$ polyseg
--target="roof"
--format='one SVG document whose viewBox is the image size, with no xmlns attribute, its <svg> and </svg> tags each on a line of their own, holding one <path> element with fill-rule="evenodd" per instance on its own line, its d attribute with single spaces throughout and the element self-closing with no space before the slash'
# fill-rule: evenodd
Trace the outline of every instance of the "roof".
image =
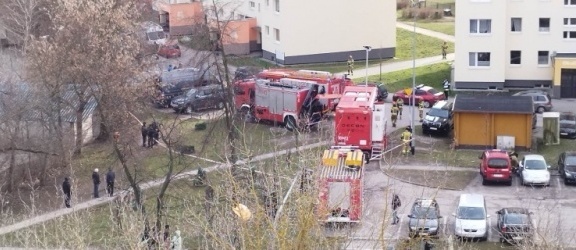
<svg viewBox="0 0 576 250">
<path fill-rule="evenodd" d="M 460 200 L 459 205 L 465 206 L 476 207 L 484 207 L 484 196 L 481 194 L 463 194 L 460 196 Z"/>
<path fill-rule="evenodd" d="M 529 210 L 525 208 L 515 207 L 510 207 L 506 208 L 501 209 L 506 212 L 504 213 L 511 214 L 509 213 L 520 214 L 529 214 Z"/>
<path fill-rule="evenodd" d="M 542 160 L 546 159 L 541 155 L 535 154 L 526 154 L 528 155 L 524 155 L 524 159 L 529 160 Z"/>
<path fill-rule="evenodd" d="M 506 97 L 490 95 L 466 95 L 458 94 L 455 98 L 453 108 L 454 112 L 486 113 L 503 113 L 526 114 L 533 114 L 534 110 L 532 98 L 529 96 L 508 96 Z"/>
<path fill-rule="evenodd" d="M 416 199 L 415 204 L 416 206 L 423 207 L 433 207 L 433 204 L 438 203 L 433 199 Z"/>
<path fill-rule="evenodd" d="M 342 108 L 350 108 L 371 107 L 375 102 L 378 91 L 378 87 L 366 86 L 346 86 L 341 98 L 338 104 L 337 109 Z"/>
</svg>

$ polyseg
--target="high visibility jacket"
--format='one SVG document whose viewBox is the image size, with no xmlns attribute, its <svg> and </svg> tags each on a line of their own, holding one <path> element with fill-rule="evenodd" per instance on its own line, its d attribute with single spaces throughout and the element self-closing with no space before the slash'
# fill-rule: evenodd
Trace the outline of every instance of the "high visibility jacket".
<svg viewBox="0 0 576 250">
<path fill-rule="evenodd" d="M 398 109 L 397 107 L 392 107 L 391 112 L 392 115 L 397 115 L 399 110 Z"/>
<path fill-rule="evenodd" d="M 420 102 L 419 104 L 419 108 L 421 111 L 424 107 L 424 106 L 423 102 Z"/>
<path fill-rule="evenodd" d="M 397 104 L 399 108 L 402 107 L 403 103 L 403 99 L 398 99 L 397 102 Z"/>
<path fill-rule="evenodd" d="M 409 141 L 411 139 L 412 135 L 409 131 L 404 131 L 401 135 L 401 139 L 404 141 Z"/>
</svg>

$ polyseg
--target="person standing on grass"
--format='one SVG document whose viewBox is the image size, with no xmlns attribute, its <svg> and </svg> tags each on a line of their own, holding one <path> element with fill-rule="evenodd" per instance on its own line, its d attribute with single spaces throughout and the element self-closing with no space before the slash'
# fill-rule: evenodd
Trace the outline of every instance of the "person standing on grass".
<svg viewBox="0 0 576 250">
<path fill-rule="evenodd" d="M 146 122 L 143 122 L 143 124 L 141 128 L 141 132 L 143 144 L 142 143 L 143 147 L 146 147 L 146 140 L 148 133 L 147 127 L 146 126 Z"/>
<path fill-rule="evenodd" d="M 149 148 L 153 148 L 154 143 L 154 139 L 155 127 L 154 129 L 153 124 L 150 124 L 147 129 L 147 133 L 148 139 L 147 137 L 148 142 L 148 146 Z"/>
<path fill-rule="evenodd" d="M 95 168 L 92 174 L 93 185 L 94 191 L 93 189 L 93 194 L 94 198 L 99 198 L 99 188 L 100 180 L 99 169 L 97 168 Z"/>
<path fill-rule="evenodd" d="M 347 60 L 348 72 L 349 75 L 353 75 L 354 64 L 354 60 L 352 56 L 353 55 L 349 55 L 349 59 Z"/>
<path fill-rule="evenodd" d="M 62 190 L 64 194 L 65 198 L 65 204 L 66 208 L 70 208 L 71 206 L 71 188 L 70 179 L 67 177 L 66 176 L 62 185 Z"/>
<path fill-rule="evenodd" d="M 165 228 L 163 234 L 163 245 L 167 248 L 165 249 L 169 249 L 170 245 L 170 227 L 167 223 L 165 226 Z"/>
<path fill-rule="evenodd" d="M 448 46 L 446 41 L 445 41 L 442 46 L 441 49 L 442 47 L 442 59 L 446 59 Z"/>
<path fill-rule="evenodd" d="M 399 197 L 397 194 L 393 194 L 392 204 L 391 205 L 393 210 L 392 217 L 393 215 L 393 220 L 392 225 L 394 225 L 400 222 L 400 218 L 399 218 L 397 210 L 401 206 L 401 202 Z"/>
<path fill-rule="evenodd" d="M 115 173 L 113 171 L 111 167 L 110 167 L 106 175 L 106 181 L 107 187 L 106 185 L 107 193 L 111 198 L 113 196 L 114 192 Z"/>
</svg>

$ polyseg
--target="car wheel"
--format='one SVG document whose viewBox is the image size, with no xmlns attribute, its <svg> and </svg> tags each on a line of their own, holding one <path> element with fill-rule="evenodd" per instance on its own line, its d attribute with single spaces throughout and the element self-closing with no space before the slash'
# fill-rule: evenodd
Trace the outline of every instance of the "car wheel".
<svg viewBox="0 0 576 250">
<path fill-rule="evenodd" d="M 294 131 L 296 128 L 296 121 L 294 117 L 292 116 L 287 116 L 284 120 L 284 122 L 285 126 L 288 131 Z"/>
<path fill-rule="evenodd" d="M 368 152 L 364 152 L 364 157 L 366 165 L 367 164 L 370 162 L 371 154 Z"/>
<path fill-rule="evenodd" d="M 488 181 L 487 180 L 483 178 L 482 181 L 482 185 L 487 185 Z"/>
<path fill-rule="evenodd" d="M 543 106 L 539 106 L 536 110 L 537 113 L 541 113 L 545 112 L 545 108 Z"/>
<path fill-rule="evenodd" d="M 430 106 L 430 102 L 426 101 L 423 101 L 423 104 L 424 108 L 429 108 Z"/>
</svg>

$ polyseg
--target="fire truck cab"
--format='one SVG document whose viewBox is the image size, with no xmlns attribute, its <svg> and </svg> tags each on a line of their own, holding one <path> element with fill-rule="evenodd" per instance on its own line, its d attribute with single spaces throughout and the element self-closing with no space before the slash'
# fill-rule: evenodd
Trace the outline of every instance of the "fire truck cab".
<svg viewBox="0 0 576 250">
<path fill-rule="evenodd" d="M 329 149 L 324 151 L 322 162 L 316 171 L 319 185 L 319 203 L 317 209 L 317 214 L 320 221 L 327 223 L 355 223 L 360 222 L 363 210 L 364 166 L 363 152 L 357 147 L 344 147 L 334 146 Z"/>
<path fill-rule="evenodd" d="M 386 125 L 386 115 L 384 102 L 377 99 L 378 88 L 373 86 L 347 86 L 344 90 L 341 98 L 335 113 L 335 125 L 334 144 L 338 146 L 353 146 L 357 147 L 364 152 L 366 161 L 373 159 L 380 159 L 382 152 L 387 148 Z"/>
</svg>

